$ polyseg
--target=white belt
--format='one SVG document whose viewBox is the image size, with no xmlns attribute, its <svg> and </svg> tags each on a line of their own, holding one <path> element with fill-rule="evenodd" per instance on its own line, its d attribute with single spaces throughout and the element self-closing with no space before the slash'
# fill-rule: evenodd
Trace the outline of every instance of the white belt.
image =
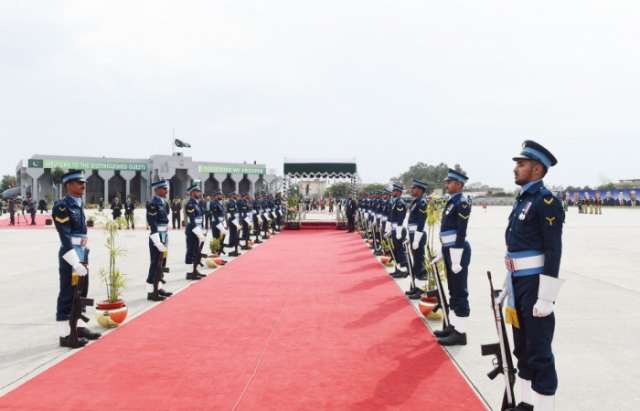
<svg viewBox="0 0 640 411">
<path fill-rule="evenodd" d="M 408 226 L 408 230 L 411 232 L 413 232 L 417 231 L 417 225 L 415 224 L 409 224 Z"/>
<path fill-rule="evenodd" d="M 446 246 L 454 244 L 457 240 L 457 234 L 456 232 L 450 233 L 452 232 L 444 232 L 440 234 L 440 238 L 442 245 Z"/>
<path fill-rule="evenodd" d="M 87 237 L 76 236 L 72 236 L 71 240 L 71 244 L 80 246 L 85 247 L 88 241 Z"/>
<path fill-rule="evenodd" d="M 387 222 L 388 218 L 386 217 L 381 217 L 381 221 L 383 222 Z"/>
<path fill-rule="evenodd" d="M 158 225 L 157 227 L 157 231 L 160 232 L 166 232 L 168 228 L 167 225 Z"/>
<path fill-rule="evenodd" d="M 508 271 L 512 273 L 523 270 L 536 269 L 544 267 L 545 262 L 545 258 L 543 254 L 537 255 L 523 257 L 519 257 L 505 256 L 505 264 Z"/>
<path fill-rule="evenodd" d="M 398 228 L 398 224 L 396 223 L 392 223 L 392 229 L 396 230 Z"/>
</svg>

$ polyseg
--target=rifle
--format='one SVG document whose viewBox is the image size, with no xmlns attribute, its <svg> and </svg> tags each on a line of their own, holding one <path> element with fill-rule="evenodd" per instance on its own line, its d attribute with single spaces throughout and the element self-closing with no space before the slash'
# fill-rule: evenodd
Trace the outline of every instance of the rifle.
<svg viewBox="0 0 640 411">
<path fill-rule="evenodd" d="M 75 348 L 85 345 L 79 341 L 78 328 L 78 320 L 82 320 L 86 323 L 89 322 L 89 318 L 84 315 L 83 312 L 84 308 L 88 306 L 93 306 L 94 302 L 93 299 L 90 299 L 83 296 L 84 290 L 87 290 L 87 278 L 88 272 L 86 276 L 80 276 L 76 273 L 72 271 L 71 282 L 73 290 L 73 297 L 69 322 L 70 328 L 70 347 Z M 84 258 L 81 263 L 88 269 L 88 263 L 89 249 L 85 249 Z"/>
<path fill-rule="evenodd" d="M 404 293 L 408 295 L 413 293 L 417 288 L 415 281 L 415 276 L 413 271 L 414 261 L 411 247 L 410 242 L 410 237 L 407 231 L 406 237 L 403 243 L 408 262 L 408 269 L 410 276 L 410 290 Z"/>
<path fill-rule="evenodd" d="M 427 248 L 428 261 L 432 268 L 433 275 L 435 276 L 436 288 L 438 295 L 438 305 L 433 309 L 436 311 L 441 308 L 443 313 L 443 329 L 447 328 L 450 324 L 449 317 L 449 312 L 450 310 L 446 294 L 442 282 L 437 264 L 432 257 L 432 253 L 430 247 Z"/>
<path fill-rule="evenodd" d="M 514 367 L 508 338 L 506 332 L 506 328 L 502 313 L 502 302 L 496 299 L 500 294 L 500 290 L 494 290 L 491 273 L 489 270 L 487 273 L 490 286 L 492 306 L 499 343 L 484 345 L 481 346 L 481 352 L 482 356 L 495 356 L 494 362 L 495 368 L 486 375 L 493 381 L 500 373 L 504 376 L 505 384 L 505 390 L 501 410 L 505 410 L 516 406 L 514 390 L 516 371 Z"/>
</svg>

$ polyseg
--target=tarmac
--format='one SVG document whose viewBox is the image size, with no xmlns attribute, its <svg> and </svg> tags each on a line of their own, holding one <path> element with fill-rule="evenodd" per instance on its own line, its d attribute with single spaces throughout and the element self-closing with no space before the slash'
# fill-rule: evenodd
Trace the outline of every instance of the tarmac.
<svg viewBox="0 0 640 411">
<path fill-rule="evenodd" d="M 564 232 L 564 248 L 560 276 L 566 280 L 556 307 L 556 330 L 554 349 L 560 384 L 557 396 L 557 410 L 634 410 L 640 408 L 640 352 L 637 348 L 640 335 L 640 315 L 634 307 L 640 296 L 640 255 L 637 250 L 640 233 L 640 209 L 605 209 L 603 215 L 580 215 L 574 207 L 568 212 Z M 23 383 L 74 352 L 57 346 L 58 328 L 54 319 L 58 283 L 57 256 L 59 241 L 54 228 L 40 230 L 0 229 L 0 259 L 5 270 L 1 277 L 0 322 L 0 395 Z M 468 324 L 469 345 L 448 349 L 452 359 L 489 406 L 498 409 L 504 387 L 502 378 L 491 381 L 485 376 L 493 367 L 491 359 L 480 355 L 480 345 L 498 342 L 490 307 L 487 270 L 492 271 L 496 286 L 501 286 L 504 275 L 504 233 L 510 208 L 495 206 L 485 210 L 475 206 L 471 217 L 468 237 L 473 249 L 469 279 L 471 314 Z M 122 295 L 129 308 L 129 318 L 139 315 L 154 305 L 146 300 L 145 280 L 148 267 L 148 247 L 143 210 L 138 210 L 136 218 L 139 229 L 121 230 L 118 244 L 128 251 L 117 265 L 127 275 L 127 287 Z M 169 272 L 165 289 L 176 292 L 190 285 L 184 278 L 189 266 L 184 264 L 185 238 L 183 229 L 170 230 Z M 107 263 L 104 231 L 97 227 L 89 232 L 91 284 L 90 296 L 97 300 L 104 299 L 105 289 L 98 273 Z M 406 289 L 409 280 L 398 280 L 399 287 Z M 90 308 L 91 328 L 98 329 Z M 420 364 L 415 365 L 416 378 L 420 378 Z"/>
</svg>

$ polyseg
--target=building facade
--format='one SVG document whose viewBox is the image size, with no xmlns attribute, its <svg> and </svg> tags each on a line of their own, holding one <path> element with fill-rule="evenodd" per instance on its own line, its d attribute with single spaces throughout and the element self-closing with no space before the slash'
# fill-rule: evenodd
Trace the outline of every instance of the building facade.
<svg viewBox="0 0 640 411">
<path fill-rule="evenodd" d="M 150 183 L 162 179 L 171 180 L 170 197 L 185 197 L 187 188 L 193 180 L 201 179 L 203 193 L 207 196 L 220 189 L 225 195 L 234 192 L 242 194 L 271 191 L 276 176 L 266 176 L 266 166 L 262 164 L 255 164 L 193 161 L 191 157 L 187 157 L 178 152 L 171 155 L 154 155 L 147 159 L 132 159 L 97 157 L 84 157 L 36 155 L 19 163 L 16 172 L 22 197 L 31 195 L 34 200 L 44 199 L 50 201 L 63 195 L 62 188 L 58 181 L 60 174 L 72 169 L 84 170 L 87 178 L 85 201 L 90 204 L 105 203 L 118 196 L 123 200 L 130 196 L 134 201 L 145 203 L 151 196 Z"/>
</svg>

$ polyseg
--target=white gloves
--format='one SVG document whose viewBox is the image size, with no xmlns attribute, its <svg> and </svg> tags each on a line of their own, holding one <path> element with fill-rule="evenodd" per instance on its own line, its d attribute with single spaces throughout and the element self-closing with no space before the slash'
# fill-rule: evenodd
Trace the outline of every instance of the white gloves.
<svg viewBox="0 0 640 411">
<path fill-rule="evenodd" d="M 413 243 L 412 244 L 412 248 L 413 250 L 417 250 L 419 248 L 419 244 L 422 237 L 424 233 L 420 231 L 416 231 L 414 235 Z"/>
<path fill-rule="evenodd" d="M 79 276 L 87 276 L 88 272 L 85 266 L 81 263 L 77 254 L 75 250 L 71 249 L 63 255 L 64 260 L 68 263 Z"/>
<path fill-rule="evenodd" d="M 389 223 L 388 222 L 385 226 L 385 235 L 386 237 L 390 237 L 391 233 L 391 224 Z"/>
<path fill-rule="evenodd" d="M 453 272 L 457 274 L 458 273 L 463 270 L 462 269 L 461 262 L 462 256 L 464 249 L 460 248 L 449 248 L 449 251 L 451 259 L 451 268 Z"/>
<path fill-rule="evenodd" d="M 404 227 L 402 226 L 397 226 L 396 231 L 396 239 L 398 240 L 402 240 L 403 235 L 403 231 Z"/>
<path fill-rule="evenodd" d="M 548 317 L 554 310 L 554 303 L 557 298 L 560 289 L 564 282 L 564 281 L 557 278 L 545 275 L 539 275 L 539 282 L 538 299 L 533 308 L 533 317 Z"/>
<path fill-rule="evenodd" d="M 430 263 L 432 264 L 436 264 L 442 260 L 443 258 L 443 256 L 441 252 L 439 252 L 436 256 Z"/>
<path fill-rule="evenodd" d="M 160 239 L 160 233 L 150 234 L 150 239 L 151 239 L 155 247 L 162 253 L 163 253 L 168 250 L 167 249 Z"/>
<path fill-rule="evenodd" d="M 199 226 L 195 226 L 192 230 L 192 231 L 198 238 L 200 243 L 206 242 L 205 241 L 206 237 L 201 227 Z"/>
</svg>

